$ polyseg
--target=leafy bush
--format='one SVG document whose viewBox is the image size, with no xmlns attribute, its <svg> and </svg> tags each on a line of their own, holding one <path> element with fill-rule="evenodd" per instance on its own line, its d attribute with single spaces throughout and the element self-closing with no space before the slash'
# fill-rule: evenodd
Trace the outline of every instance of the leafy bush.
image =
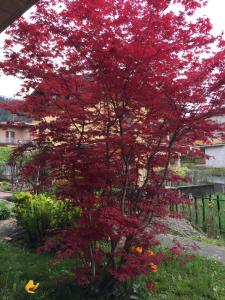
<svg viewBox="0 0 225 300">
<path fill-rule="evenodd" d="M 65 228 L 71 225 L 73 220 L 79 216 L 80 210 L 76 208 L 72 208 L 69 201 L 56 200 L 43 194 L 36 195 L 26 192 L 22 192 L 14 195 L 15 206 L 13 210 L 18 223 L 25 231 L 28 241 L 31 245 L 36 246 L 42 244 L 48 230 L 58 228 Z"/>
<path fill-rule="evenodd" d="M 11 211 L 4 203 L 0 203 L 0 220 L 5 220 L 9 218 L 11 214 Z"/>
<path fill-rule="evenodd" d="M 11 184 L 7 181 L 2 181 L 1 184 L 1 190 L 4 191 L 10 191 L 11 189 Z"/>
<path fill-rule="evenodd" d="M 30 201 L 33 197 L 33 195 L 29 192 L 22 192 L 14 194 L 13 199 L 12 199 L 17 205 L 24 204 L 28 201 Z"/>
</svg>

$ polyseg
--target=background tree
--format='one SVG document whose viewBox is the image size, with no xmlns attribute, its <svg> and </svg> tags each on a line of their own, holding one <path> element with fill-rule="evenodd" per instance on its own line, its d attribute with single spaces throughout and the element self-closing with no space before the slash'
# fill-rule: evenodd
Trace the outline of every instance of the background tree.
<svg viewBox="0 0 225 300">
<path fill-rule="evenodd" d="M 131 277 L 149 273 L 151 263 L 158 264 L 161 255 L 149 256 L 147 249 L 156 243 L 154 236 L 163 229 L 159 218 L 167 215 L 170 202 L 178 203 L 185 200 L 164 187 L 165 180 L 177 180 L 178 176 L 168 171 L 170 160 L 176 160 L 180 155 L 193 156 L 198 151 L 189 149 L 197 140 L 206 143 L 214 131 L 221 129 L 208 118 L 222 113 L 221 105 L 224 100 L 224 78 L 221 74 L 224 58 L 224 42 L 221 36 L 215 37 L 210 34 L 211 25 L 208 19 L 202 17 L 193 22 L 193 13 L 202 5 L 202 1 L 168 0 L 90 0 L 41 0 L 29 20 L 21 19 L 8 31 L 9 37 L 5 44 L 6 60 L 0 65 L 6 74 L 15 75 L 24 79 L 23 93 L 25 102 L 20 101 L 13 109 L 25 112 L 27 117 L 32 117 L 39 121 L 33 146 L 29 145 L 29 149 L 38 149 L 37 161 L 40 162 L 40 152 L 48 172 L 49 183 L 58 184 L 60 192 L 83 210 L 78 224 L 63 234 L 63 242 L 57 244 L 60 256 L 78 257 L 80 262 L 75 269 L 75 279 L 82 284 L 90 284 L 95 292 L 112 287 L 115 280 L 123 281 Z M 217 52 L 213 52 L 213 45 L 217 45 Z M 181 7 L 175 14 L 174 6 Z M 133 246 L 140 246 L 138 253 Z M 30 93 L 35 88 L 35 93 Z"/>
</svg>

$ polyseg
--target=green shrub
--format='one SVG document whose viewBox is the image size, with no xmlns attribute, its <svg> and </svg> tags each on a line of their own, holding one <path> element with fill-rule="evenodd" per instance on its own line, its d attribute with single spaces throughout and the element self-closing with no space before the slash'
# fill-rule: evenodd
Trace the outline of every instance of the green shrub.
<svg viewBox="0 0 225 300">
<path fill-rule="evenodd" d="M 29 201 L 33 198 L 33 195 L 29 192 L 21 192 L 14 194 L 12 200 L 14 202 L 18 205 L 19 205 L 23 203 L 25 203 Z"/>
<path fill-rule="evenodd" d="M 22 192 L 14 195 L 15 206 L 13 210 L 18 223 L 25 231 L 27 238 L 29 243 L 34 246 L 41 245 L 43 242 L 47 232 L 50 229 L 61 228 L 65 228 L 71 225 L 73 220 L 79 216 L 80 211 L 71 207 L 71 205 L 69 201 L 56 200 L 43 194 L 33 195 L 27 192 Z"/>
<path fill-rule="evenodd" d="M 7 181 L 2 181 L 0 186 L 2 191 L 11 191 L 11 184 Z"/>
<path fill-rule="evenodd" d="M 10 208 L 7 207 L 4 203 L 0 203 L 0 220 L 5 220 L 9 218 L 10 218 L 11 214 L 11 212 Z"/>
</svg>

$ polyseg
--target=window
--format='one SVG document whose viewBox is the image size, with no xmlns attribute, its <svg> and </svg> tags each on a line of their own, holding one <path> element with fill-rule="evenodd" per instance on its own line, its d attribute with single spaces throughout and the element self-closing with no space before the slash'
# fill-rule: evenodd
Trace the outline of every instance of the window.
<svg viewBox="0 0 225 300">
<path fill-rule="evenodd" d="M 6 131 L 6 143 L 9 143 L 14 144 L 15 142 L 15 132 L 13 131 Z"/>
</svg>

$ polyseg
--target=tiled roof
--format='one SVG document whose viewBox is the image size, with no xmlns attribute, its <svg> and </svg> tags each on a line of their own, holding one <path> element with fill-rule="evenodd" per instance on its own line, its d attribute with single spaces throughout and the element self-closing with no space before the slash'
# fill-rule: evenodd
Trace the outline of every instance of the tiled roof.
<svg viewBox="0 0 225 300">
<path fill-rule="evenodd" d="M 32 123 L 32 120 L 29 118 L 22 116 L 18 115 L 15 113 L 10 112 L 10 110 L 4 109 L 1 106 L 0 109 L 0 122 L 1 124 L 5 122 L 13 122 Z M 12 103 L 17 99 L 7 98 L 0 96 L 0 103 Z"/>
<path fill-rule="evenodd" d="M 195 145 L 201 147 L 213 147 L 225 145 L 225 140 L 223 140 L 218 138 L 214 138 L 212 139 L 208 142 L 207 143 L 206 145 L 205 143 L 198 141 L 196 142 Z"/>
</svg>

